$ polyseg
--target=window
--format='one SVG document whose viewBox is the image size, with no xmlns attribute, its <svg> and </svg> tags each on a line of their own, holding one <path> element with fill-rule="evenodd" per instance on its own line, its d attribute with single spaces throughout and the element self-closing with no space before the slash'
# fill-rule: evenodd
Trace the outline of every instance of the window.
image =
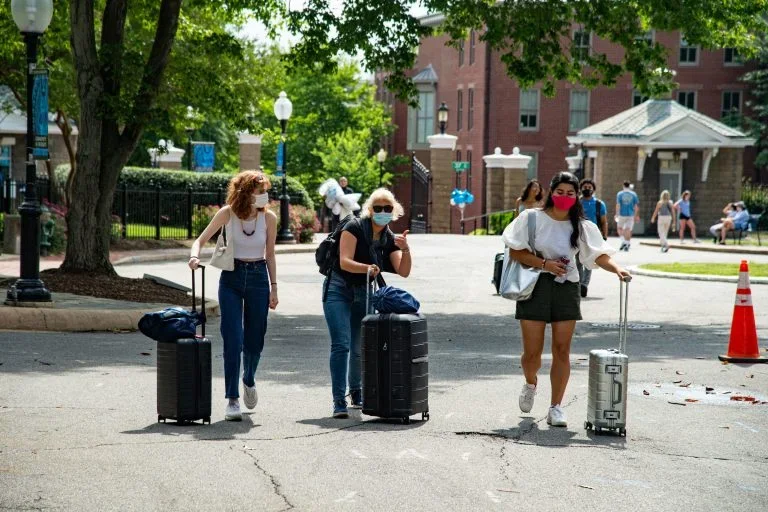
<svg viewBox="0 0 768 512">
<path fill-rule="evenodd" d="M 463 39 L 459 44 L 458 51 L 458 62 L 459 67 L 463 66 L 464 64 L 464 50 L 465 52 L 464 45 L 465 47 Z"/>
<path fill-rule="evenodd" d="M 456 117 L 457 121 L 457 129 L 459 132 L 462 128 L 463 122 L 463 90 L 457 90 L 457 113 Z"/>
<path fill-rule="evenodd" d="M 590 54 L 590 41 L 591 33 L 588 31 L 575 31 L 573 35 L 573 40 L 571 48 L 573 58 L 583 62 Z"/>
<path fill-rule="evenodd" d="M 469 169 L 467 170 L 466 189 L 468 192 L 472 192 L 472 151 L 468 150 L 466 157 L 469 164 Z"/>
<path fill-rule="evenodd" d="M 741 103 L 741 91 L 724 91 L 722 98 L 722 106 L 721 117 L 724 122 L 732 126 L 736 126 L 740 123 Z"/>
<path fill-rule="evenodd" d="M 727 65 L 737 66 L 743 64 L 743 61 L 737 49 L 735 48 L 725 48 L 724 53 L 724 63 Z"/>
<path fill-rule="evenodd" d="M 418 144 L 426 144 L 428 136 L 433 134 L 434 130 L 434 126 L 435 108 L 434 104 L 435 100 L 435 95 L 434 91 L 419 91 L 419 106 L 416 112 L 416 125 L 415 142 Z"/>
<path fill-rule="evenodd" d="M 461 188 L 461 173 L 457 172 L 454 172 L 454 173 L 456 177 L 456 181 L 455 188 Z M 462 154 L 461 150 L 457 150 L 456 153 L 456 162 L 461 162 L 462 160 Z"/>
<path fill-rule="evenodd" d="M 470 88 L 468 91 L 468 130 L 471 130 L 473 128 L 474 120 L 474 88 Z"/>
<path fill-rule="evenodd" d="M 682 65 L 694 65 L 698 64 L 698 46 L 692 46 L 686 41 L 684 37 L 681 37 L 680 45 L 679 58 L 679 63 Z"/>
<path fill-rule="evenodd" d="M 654 41 L 654 32 L 653 30 L 649 30 L 644 33 L 640 35 L 635 37 L 635 41 L 643 41 L 650 46 L 653 45 Z"/>
<path fill-rule="evenodd" d="M 520 130 L 532 131 L 538 129 L 539 91 L 537 90 L 521 90 L 520 103 Z"/>
<path fill-rule="evenodd" d="M 589 118 L 589 92 L 581 90 L 571 90 L 570 100 L 569 131 L 575 132 L 588 126 Z"/>
<path fill-rule="evenodd" d="M 470 36 L 469 59 L 469 63 L 470 65 L 474 64 L 475 60 L 476 34 L 474 30 L 470 30 Z"/>
<path fill-rule="evenodd" d="M 531 152 L 521 151 L 521 154 L 532 157 L 529 163 L 527 171 L 527 180 L 529 180 L 537 178 L 538 170 L 538 152 Z"/>
<path fill-rule="evenodd" d="M 677 101 L 682 105 L 690 109 L 695 110 L 696 106 L 696 91 L 678 91 Z"/>
<path fill-rule="evenodd" d="M 643 95 L 638 91 L 637 90 L 633 90 L 632 95 L 632 106 L 634 107 L 639 105 L 643 103 L 649 99 L 649 96 L 645 96 Z"/>
</svg>

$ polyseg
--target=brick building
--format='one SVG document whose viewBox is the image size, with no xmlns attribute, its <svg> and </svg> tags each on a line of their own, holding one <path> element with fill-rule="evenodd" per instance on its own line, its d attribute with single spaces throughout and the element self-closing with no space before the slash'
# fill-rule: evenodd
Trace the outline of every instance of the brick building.
<svg viewBox="0 0 768 512">
<path fill-rule="evenodd" d="M 437 107 L 445 101 L 450 110 L 446 132 L 457 136 L 454 159 L 471 162 L 471 169 L 460 177 L 460 188 L 466 188 L 476 195 L 477 201 L 466 208 L 466 216 L 479 215 L 487 211 L 487 174 L 482 158 L 499 147 L 505 155 L 517 147 L 532 158 L 526 175 L 546 183 L 556 172 L 567 169 L 565 158 L 576 154 L 576 149 L 570 146 L 567 137 L 576 135 L 578 131 L 638 105 L 647 99 L 633 90 L 631 76 L 623 76 L 613 88 L 601 87 L 590 90 L 564 82 L 558 83 L 554 98 L 544 97 L 539 87 L 523 90 L 509 77 L 498 53 L 489 50 L 473 30 L 459 50 L 446 46 L 447 36 L 432 36 L 422 40 L 412 75 L 419 92 L 420 107 L 415 109 L 396 101 L 383 86 L 383 75 L 376 74 L 377 98 L 391 105 L 396 132 L 383 144 L 390 154 L 413 154 L 429 167 L 428 136 L 437 132 Z M 672 97 L 688 107 L 717 120 L 743 112 L 747 85 L 738 79 L 754 66 L 750 63 L 743 63 L 734 49 L 707 51 L 687 44 L 680 34 L 651 31 L 646 36 L 670 48 L 668 67 L 676 71 L 679 88 Z M 623 49 L 588 33 L 581 33 L 574 27 L 574 40 L 582 44 L 585 52 L 605 53 L 613 62 L 622 59 Z M 747 147 L 742 158 L 742 174 L 759 181 L 754 169 L 755 149 Z M 406 172 L 393 189 L 408 208 L 411 191 L 411 181 Z M 459 232 L 459 214 L 454 207 L 449 230 Z M 441 22 L 441 15 L 423 18 L 425 24 L 436 25 Z"/>
</svg>

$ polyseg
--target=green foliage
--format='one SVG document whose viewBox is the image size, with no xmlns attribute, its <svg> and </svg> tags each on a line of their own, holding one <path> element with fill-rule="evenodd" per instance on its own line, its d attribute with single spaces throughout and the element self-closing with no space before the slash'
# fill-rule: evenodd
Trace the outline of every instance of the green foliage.
<svg viewBox="0 0 768 512">
<path fill-rule="evenodd" d="M 764 34 L 760 38 L 761 42 L 758 56 L 758 68 L 746 74 L 742 79 L 750 85 L 750 99 L 745 103 L 751 110 L 751 114 L 746 123 L 751 136 L 755 138 L 758 151 L 755 164 L 759 169 L 768 170 L 768 35 Z"/>
<path fill-rule="evenodd" d="M 125 167 L 120 175 L 119 184 L 128 186 L 129 188 L 148 189 L 159 185 L 164 191 L 181 190 L 187 190 L 190 186 L 194 190 L 201 190 L 214 192 L 221 188 L 223 197 L 226 198 L 226 191 L 233 174 L 216 172 L 212 173 L 203 173 L 151 168 L 137 168 Z M 307 191 L 299 181 L 291 177 L 287 177 L 287 190 L 292 202 L 295 201 L 299 204 L 310 209 L 314 209 L 314 203 Z M 69 165 L 64 164 L 59 166 L 55 171 L 55 178 L 57 185 L 61 186 L 66 180 L 69 173 Z M 279 197 L 281 179 L 274 176 L 269 176 L 273 185 L 269 195 L 274 198 Z"/>
<path fill-rule="evenodd" d="M 768 210 L 768 186 L 764 185 L 757 185 L 747 181 L 743 182 L 741 198 L 750 214 L 754 214 L 761 213 Z"/>
<path fill-rule="evenodd" d="M 299 205 L 290 205 L 289 211 L 290 227 L 292 233 L 298 243 L 311 243 L 315 233 L 319 231 L 321 227 L 318 219 L 316 213 L 312 210 Z M 269 207 L 272 212 L 278 217 L 278 233 L 281 227 L 280 224 L 280 203 L 276 201 L 271 201 Z"/>
<path fill-rule="evenodd" d="M 48 250 L 50 255 L 55 255 L 63 253 L 66 249 L 67 233 L 67 228 L 65 220 L 63 217 L 51 211 L 51 217 L 55 223 L 53 231 L 49 238 L 50 246 Z"/>
<path fill-rule="evenodd" d="M 488 218 L 488 235 L 500 235 L 504 230 L 517 216 L 517 212 L 508 212 L 506 213 L 501 213 L 491 214 Z"/>
<path fill-rule="evenodd" d="M 488 235 L 488 231 L 486 229 L 482 228 L 478 228 L 469 233 L 470 236 L 484 236 Z"/>
<path fill-rule="evenodd" d="M 193 230 L 193 236 L 199 236 L 208 225 L 220 208 L 214 205 L 208 206 L 196 207 L 193 212 L 192 226 Z"/>
</svg>

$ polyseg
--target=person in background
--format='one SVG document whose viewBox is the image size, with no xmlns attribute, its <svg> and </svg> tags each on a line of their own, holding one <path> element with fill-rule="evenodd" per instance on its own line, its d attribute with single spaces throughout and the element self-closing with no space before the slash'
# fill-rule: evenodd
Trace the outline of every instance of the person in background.
<svg viewBox="0 0 768 512">
<path fill-rule="evenodd" d="M 511 258 L 530 267 L 542 269 L 530 298 L 524 301 L 517 301 L 515 318 L 520 320 L 523 344 L 521 360 L 525 381 L 519 399 L 521 412 L 528 413 L 532 410 L 538 382 L 537 376 L 544 347 L 546 324 L 551 324 L 552 340 L 552 364 L 550 374 L 552 394 L 546 422 L 552 426 L 567 427 L 566 413 L 561 406 L 570 376 L 570 349 L 576 321 L 581 319 L 578 272 L 573 264 L 577 254 L 587 268 L 602 268 L 617 275 L 622 279 L 630 279 L 630 274 L 611 259 L 614 249 L 606 242 L 597 226 L 584 218 L 581 204 L 578 200 L 579 181 L 572 173 L 560 172 L 552 180 L 544 210 L 530 209 L 525 211 L 506 228 L 502 237 Z M 528 235 L 528 221 L 535 215 L 535 247 L 531 247 Z"/>
<path fill-rule="evenodd" d="M 354 193 L 354 190 L 348 185 L 348 181 L 346 177 L 343 176 L 339 178 L 339 184 L 344 192 L 345 195 Z"/>
<path fill-rule="evenodd" d="M 542 201 L 543 195 L 543 191 L 537 179 L 531 179 L 522 192 L 520 197 L 516 201 L 516 207 L 518 214 L 527 209 L 534 208 L 541 208 L 543 205 Z"/>
<path fill-rule="evenodd" d="M 669 249 L 667 237 L 669 229 L 672 224 L 672 220 L 675 216 L 676 208 L 670 198 L 670 194 L 668 190 L 663 190 L 660 195 L 660 199 L 657 203 L 651 218 L 651 223 L 657 222 L 657 229 L 661 247 L 661 251 L 666 253 Z"/>
<path fill-rule="evenodd" d="M 710 227 L 710 231 L 714 238 L 714 242 L 725 246 L 728 231 L 733 230 L 747 230 L 749 225 L 750 216 L 743 202 L 740 201 L 735 203 L 730 203 L 722 210 L 726 217 L 720 219 L 720 222 Z"/>
<path fill-rule="evenodd" d="M 585 218 L 598 226 L 604 240 L 607 240 L 608 232 L 607 207 L 603 201 L 594 196 L 596 188 L 594 181 L 587 178 L 580 181 L 581 203 Z M 592 270 L 584 267 L 577 256 L 577 266 L 580 278 L 580 293 L 582 298 L 587 297 L 589 284 L 591 280 Z"/>
<path fill-rule="evenodd" d="M 691 214 L 691 205 L 690 207 L 691 192 L 687 190 L 682 193 L 681 197 L 674 205 L 678 214 L 680 223 L 679 230 L 680 244 L 684 243 L 685 228 L 688 227 L 694 243 L 700 243 L 696 236 L 696 227 Z"/>
<path fill-rule="evenodd" d="M 616 200 L 616 214 L 617 230 L 622 242 L 619 250 L 629 251 L 634 223 L 639 220 L 639 199 L 636 193 L 632 189 L 629 180 L 623 182 L 623 190 L 617 193 Z"/>
</svg>

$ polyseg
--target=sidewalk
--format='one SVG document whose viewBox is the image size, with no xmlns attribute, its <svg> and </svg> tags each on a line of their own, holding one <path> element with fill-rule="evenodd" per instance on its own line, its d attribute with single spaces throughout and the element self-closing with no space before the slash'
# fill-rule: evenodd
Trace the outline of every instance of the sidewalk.
<svg viewBox="0 0 768 512">
<path fill-rule="evenodd" d="M 18 307 L 3 305 L 8 290 L 0 287 L 0 330 L 60 331 L 82 332 L 87 331 L 135 331 L 139 320 L 144 313 L 160 310 L 173 304 L 160 303 L 141 303 L 54 292 L 54 301 L 48 307 Z M 110 253 L 110 260 L 113 265 L 122 265 L 166 261 L 185 261 L 189 255 L 189 248 L 175 248 L 140 251 L 114 251 Z M 20 266 L 19 255 L 0 255 L 0 277 L 18 277 Z M 311 253 L 315 251 L 317 244 L 303 244 L 299 245 L 276 245 L 276 254 Z M 40 258 L 40 270 L 58 268 L 64 260 L 63 255 Z M 205 314 L 210 318 L 220 315 L 218 303 L 208 300 Z M 213 247 L 205 247 L 200 254 L 204 260 L 211 255 Z"/>
<path fill-rule="evenodd" d="M 690 241 L 684 244 L 669 240 L 669 247 L 675 249 L 721 253 L 753 255 L 768 255 L 768 242 L 762 246 L 748 245 L 717 245 L 712 243 L 710 238 L 708 241 L 695 244 Z M 656 239 L 641 240 L 640 245 L 655 247 L 660 247 L 660 242 Z"/>
</svg>

